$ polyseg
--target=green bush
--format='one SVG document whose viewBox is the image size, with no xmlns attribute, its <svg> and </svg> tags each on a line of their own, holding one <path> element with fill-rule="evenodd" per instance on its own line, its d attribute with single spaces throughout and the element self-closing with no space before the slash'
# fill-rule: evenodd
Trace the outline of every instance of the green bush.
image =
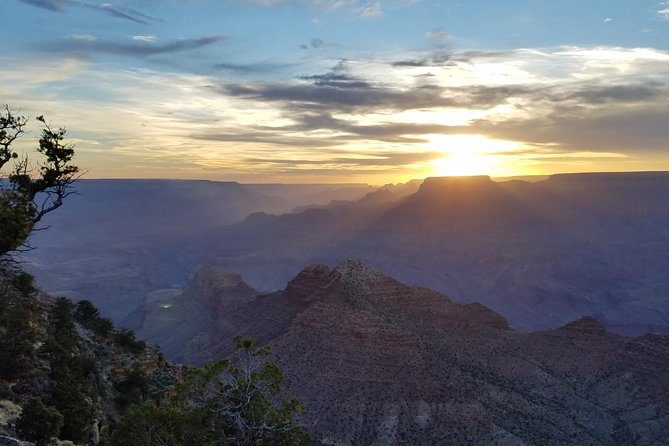
<svg viewBox="0 0 669 446">
<path fill-rule="evenodd" d="M 110 446 L 140 445 L 145 446 L 185 446 L 198 445 L 203 446 L 211 444 L 208 440 L 209 432 L 195 417 L 184 413 L 173 407 L 159 407 L 150 402 L 130 407 L 118 422 L 108 442 Z"/>
<path fill-rule="evenodd" d="M 134 353 L 140 353 L 144 351 L 146 347 L 146 343 L 136 338 L 135 334 L 130 330 L 126 329 L 122 329 L 117 333 L 116 338 L 117 342 L 119 345 L 128 349 Z"/>
<path fill-rule="evenodd" d="M 145 372 L 137 365 L 135 365 L 125 378 L 114 385 L 120 394 L 116 401 L 118 405 L 122 410 L 133 404 L 139 404 L 145 401 L 149 394 L 150 386 L 149 380 Z"/>
<path fill-rule="evenodd" d="M 49 406 L 45 406 L 39 398 L 30 398 L 23 407 L 22 412 L 17 422 L 16 428 L 21 438 L 33 442 L 38 446 L 45 446 L 49 444 L 53 438 L 58 438 L 61 429 L 63 425 L 63 417 L 55 407 Z"/>
<path fill-rule="evenodd" d="M 52 380 L 52 392 L 53 402 L 64 418 L 61 435 L 64 439 L 80 442 L 87 440 L 92 422 L 96 415 L 96 409 L 94 403 L 97 393 L 94 380 L 95 362 L 93 358 L 83 354 L 79 336 L 76 331 L 73 315 L 74 306 L 68 299 L 60 297 L 56 301 L 50 311 L 45 349 L 50 359 L 50 376 Z"/>
<path fill-rule="evenodd" d="M 37 334 L 30 323 L 35 313 L 37 304 L 34 294 L 34 288 L 31 276 L 21 272 L 17 274 L 12 273 L 0 272 L 0 378 L 13 380 L 28 373 L 34 368 L 35 349 L 34 345 L 37 340 Z"/>
<path fill-rule="evenodd" d="M 282 398 L 282 386 L 283 376 L 276 365 L 266 360 L 268 348 L 255 349 L 255 341 L 239 337 L 235 342 L 239 352 L 233 358 L 207 364 L 202 368 L 193 368 L 188 370 L 184 379 L 176 387 L 175 397 L 167 405 L 159 406 L 152 402 L 131 406 L 119 421 L 104 444 L 111 446 L 139 445 L 154 446 L 184 446 L 188 445 L 209 446 L 230 445 L 247 446 L 304 446 L 312 444 L 310 437 L 296 421 L 295 416 L 304 410 L 300 401 L 294 398 Z"/>
<path fill-rule="evenodd" d="M 112 322 L 108 319 L 101 317 L 97 308 L 88 300 L 82 300 L 75 304 L 73 315 L 76 321 L 83 326 L 92 331 L 99 336 L 104 338 L 110 335 L 114 330 Z"/>
</svg>

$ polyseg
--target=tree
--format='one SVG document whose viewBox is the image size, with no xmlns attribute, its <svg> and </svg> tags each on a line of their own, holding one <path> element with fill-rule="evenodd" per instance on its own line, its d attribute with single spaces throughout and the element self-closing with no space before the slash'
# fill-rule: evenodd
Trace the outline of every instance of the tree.
<svg viewBox="0 0 669 446">
<path fill-rule="evenodd" d="M 35 367 L 35 344 L 37 340 L 37 334 L 31 322 L 37 309 L 37 303 L 33 297 L 35 290 L 32 279 L 27 273 L 21 272 L 8 276 L 0 275 L 0 379 L 15 379 L 33 371 Z"/>
<path fill-rule="evenodd" d="M 0 258 L 24 246 L 30 234 L 45 215 L 60 207 L 66 198 L 73 193 L 72 184 L 79 178 L 79 168 L 72 164 L 74 153 L 74 145 L 64 141 L 66 132 L 64 128 L 53 129 L 42 116 L 36 118 L 43 126 L 37 149 L 42 158 L 36 170 L 27 156 L 21 156 L 13 147 L 16 141 L 24 135 L 28 119 L 18 115 L 6 105 L 0 112 L 0 229 Z M 7 174 L 2 171 L 9 163 L 13 163 L 12 168 Z"/>
<path fill-rule="evenodd" d="M 60 296 L 50 308 L 46 342 L 43 348 L 49 359 L 50 377 L 52 381 L 52 397 L 54 405 L 64 417 L 63 426 L 61 430 L 61 437 L 65 439 L 80 442 L 87 440 L 93 422 L 97 414 L 94 402 L 98 392 L 95 386 L 94 372 L 95 366 L 94 359 L 83 354 L 72 313 L 75 306 L 67 299 Z"/>
<path fill-rule="evenodd" d="M 114 429 L 110 439 L 102 442 L 106 445 L 117 446 L 134 445 L 157 446 L 172 446 L 209 445 L 209 433 L 206 426 L 202 424 L 202 420 L 189 413 L 185 413 L 174 407 L 170 406 L 160 407 L 151 402 L 131 406 L 120 419 Z"/>
<path fill-rule="evenodd" d="M 116 446 L 131 444 L 140 444 L 148 446 L 184 446 L 188 445 L 217 446 L 229 445 L 246 446 L 284 445 L 289 446 L 311 445 L 311 438 L 294 419 L 295 414 L 304 410 L 300 401 L 295 398 L 281 398 L 283 375 L 275 364 L 267 361 L 268 348 L 255 349 L 255 340 L 239 337 L 234 340 L 238 349 L 235 357 L 207 364 L 203 367 L 189 369 L 183 381 L 177 385 L 175 397 L 171 404 L 160 407 L 150 402 L 133 406 L 125 413 L 113 431 L 109 444 Z"/>
<path fill-rule="evenodd" d="M 114 330 L 113 324 L 109 319 L 101 317 L 98 309 L 88 300 L 83 300 L 76 303 L 75 306 L 73 315 L 76 321 L 80 323 L 83 326 L 93 331 L 97 335 L 101 337 L 106 338 L 112 334 Z"/>
<path fill-rule="evenodd" d="M 63 425 L 63 417 L 56 408 L 49 406 L 45 406 L 39 398 L 30 398 L 22 408 L 22 412 L 17 422 L 17 430 L 21 437 L 35 443 L 38 446 L 45 446 L 51 443 L 51 440 L 58 437 L 60 430 Z"/>
<path fill-rule="evenodd" d="M 283 375 L 277 366 L 266 359 L 269 353 L 269 347 L 255 349 L 255 340 L 243 337 L 238 337 L 234 339 L 237 350 L 236 357 L 206 364 L 202 369 L 191 369 L 177 389 L 177 397 L 180 405 L 183 409 L 199 414 L 212 433 L 211 445 L 218 445 L 305 445 L 312 444 L 309 435 L 293 420 L 294 414 L 304 412 L 304 405 L 296 398 L 280 398 Z"/>
</svg>

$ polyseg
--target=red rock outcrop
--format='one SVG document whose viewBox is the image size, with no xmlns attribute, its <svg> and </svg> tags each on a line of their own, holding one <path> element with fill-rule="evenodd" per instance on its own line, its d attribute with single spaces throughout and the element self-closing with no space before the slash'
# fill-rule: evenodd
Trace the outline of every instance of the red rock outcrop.
<svg viewBox="0 0 669 446">
<path fill-rule="evenodd" d="M 233 336 L 243 333 L 271 346 L 275 359 L 285 373 L 289 389 L 307 404 L 306 424 L 321 445 L 424 445 L 447 444 L 513 445 L 640 445 L 669 444 L 669 338 L 663 336 L 631 338 L 609 333 L 593 318 L 584 318 L 556 330 L 527 334 L 511 331 L 502 317 L 480 304 L 459 305 L 440 294 L 427 289 L 404 285 L 358 262 L 346 261 L 333 269 L 320 265 L 308 266 L 290 282 L 284 291 L 258 297 L 223 315 L 215 327 L 191 343 L 191 359 L 197 362 L 229 353 Z"/>
</svg>

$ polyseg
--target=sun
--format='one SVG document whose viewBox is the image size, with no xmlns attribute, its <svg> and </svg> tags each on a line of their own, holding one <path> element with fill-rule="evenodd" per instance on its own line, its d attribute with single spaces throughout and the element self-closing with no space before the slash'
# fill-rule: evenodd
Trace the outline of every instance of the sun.
<svg viewBox="0 0 669 446">
<path fill-rule="evenodd" d="M 434 160 L 431 166 L 433 175 L 446 176 L 499 175 L 507 174 L 510 167 L 505 165 L 504 152 L 508 153 L 518 148 L 518 142 L 495 140 L 476 135 L 427 135 L 428 144 L 431 149 L 444 153 L 444 157 Z"/>
<path fill-rule="evenodd" d="M 432 164 L 435 169 L 440 176 L 458 176 L 481 175 L 490 174 L 491 168 L 494 163 L 490 159 L 490 157 L 480 155 L 464 150 L 453 153 L 451 151 L 447 157 L 435 160 Z"/>
</svg>

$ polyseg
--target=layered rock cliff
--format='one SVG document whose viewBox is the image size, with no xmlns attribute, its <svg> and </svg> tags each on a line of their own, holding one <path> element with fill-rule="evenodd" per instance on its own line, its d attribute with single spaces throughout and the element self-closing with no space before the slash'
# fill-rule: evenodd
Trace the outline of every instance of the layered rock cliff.
<svg viewBox="0 0 669 446">
<path fill-rule="evenodd" d="M 238 334 L 252 336 L 271 346 L 274 357 L 286 375 L 289 388 L 308 405 L 307 425 L 321 444 L 354 445 L 366 444 L 391 445 L 475 444 L 486 445 L 649 445 L 669 443 L 669 337 L 655 335 L 632 339 L 609 332 L 593 318 L 583 318 L 555 330 L 526 334 L 511 330 L 501 316 L 480 304 L 461 305 L 434 291 L 404 285 L 361 263 L 347 260 L 332 269 L 322 265 L 308 266 L 280 292 L 260 296 L 223 315 L 217 324 L 190 344 L 189 358 L 196 363 L 228 353 L 229 338 Z"/>
</svg>

